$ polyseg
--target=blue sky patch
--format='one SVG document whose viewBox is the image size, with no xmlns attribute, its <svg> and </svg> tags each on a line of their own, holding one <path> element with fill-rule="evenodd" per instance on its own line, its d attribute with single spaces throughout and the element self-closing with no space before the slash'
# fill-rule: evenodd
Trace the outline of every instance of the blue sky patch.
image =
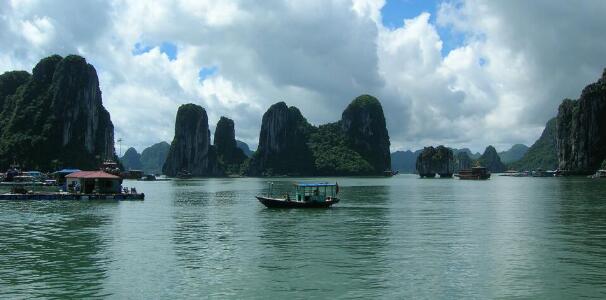
<svg viewBox="0 0 606 300">
<path fill-rule="evenodd" d="M 171 61 L 176 59 L 178 52 L 177 46 L 175 44 L 168 42 L 163 42 L 158 46 L 154 46 L 146 45 L 140 42 L 136 42 L 131 54 L 136 55 L 140 55 L 146 53 L 150 51 L 155 47 L 159 47 L 160 52 L 166 54 Z"/>
<path fill-rule="evenodd" d="M 160 51 L 168 56 L 169 60 L 175 60 L 178 52 L 177 47 L 175 44 L 168 42 L 163 42 L 160 46 Z"/>
<path fill-rule="evenodd" d="M 215 75 L 218 71 L 218 67 L 214 66 L 210 66 L 212 67 L 204 67 L 200 69 L 199 74 L 199 80 L 202 81 L 211 76 Z"/>
<path fill-rule="evenodd" d="M 149 52 L 153 47 L 145 45 L 139 42 L 137 42 L 134 46 L 133 51 L 132 49 L 132 54 L 136 56 L 136 55 L 140 55 Z"/>
<path fill-rule="evenodd" d="M 429 22 L 434 25 L 443 43 L 441 54 L 444 57 L 452 50 L 461 46 L 464 42 L 464 35 L 458 32 L 454 32 L 450 27 L 441 27 L 436 25 L 436 18 L 438 7 L 442 1 L 438 0 L 387 0 L 381 11 L 382 15 L 382 21 L 384 26 L 390 29 L 395 29 L 403 26 L 404 22 L 404 19 L 412 19 L 424 12 L 430 13 L 430 17 Z"/>
</svg>

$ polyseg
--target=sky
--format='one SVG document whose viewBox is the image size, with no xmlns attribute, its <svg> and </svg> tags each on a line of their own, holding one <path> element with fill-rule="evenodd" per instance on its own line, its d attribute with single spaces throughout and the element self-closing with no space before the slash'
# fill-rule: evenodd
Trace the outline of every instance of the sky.
<svg viewBox="0 0 606 300">
<path fill-rule="evenodd" d="M 348 103 L 360 94 L 371 94 L 380 99 L 385 113 L 393 151 L 441 144 L 480 151 L 490 144 L 502 151 L 517 143 L 532 144 L 540 135 L 546 122 L 556 115 L 558 106 L 564 98 L 577 99 L 584 86 L 597 80 L 606 66 L 606 0 L 566 1 L 562 0 L 508 1 L 455 0 L 443 1 L 391 0 L 269 0 L 265 1 L 161 0 L 156 1 L 98 0 L 5 0 L 0 3 L 0 71 L 31 70 L 40 59 L 53 54 L 80 54 L 97 69 L 104 103 L 114 123 L 116 139 L 122 138 L 122 151 L 131 146 L 139 150 L 160 141 L 171 141 L 174 134 L 174 121 L 178 106 L 185 103 L 195 103 L 205 107 L 212 132 L 221 115 L 234 119 L 237 138 L 246 142 L 254 149 L 257 145 L 262 115 L 271 104 L 281 101 L 299 108 L 310 123 L 317 125 L 337 121 Z"/>
</svg>

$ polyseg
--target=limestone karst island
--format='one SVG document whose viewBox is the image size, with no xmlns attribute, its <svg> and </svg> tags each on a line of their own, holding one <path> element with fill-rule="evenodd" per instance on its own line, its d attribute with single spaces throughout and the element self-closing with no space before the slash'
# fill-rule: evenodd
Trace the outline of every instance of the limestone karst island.
<svg viewBox="0 0 606 300">
<path fill-rule="evenodd" d="M 10 0 L 0 4 L 0 299 L 597 299 L 606 297 L 606 1 L 367 0 L 249 1 L 233 0 L 211 1 L 26 1 Z"/>
</svg>

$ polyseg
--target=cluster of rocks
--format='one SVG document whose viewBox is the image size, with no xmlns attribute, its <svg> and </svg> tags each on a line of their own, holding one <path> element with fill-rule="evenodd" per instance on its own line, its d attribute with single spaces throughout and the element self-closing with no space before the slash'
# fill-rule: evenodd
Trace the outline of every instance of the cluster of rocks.
<svg viewBox="0 0 606 300">
<path fill-rule="evenodd" d="M 179 107 L 176 118 L 175 129 L 175 135 L 163 167 L 163 173 L 169 176 L 175 176 L 181 172 L 186 172 L 194 176 L 204 177 L 213 176 L 224 176 L 232 164 L 240 164 L 246 157 L 242 151 L 237 146 L 233 121 L 222 116 L 217 125 L 214 139 L 215 144 L 211 145 L 208 117 L 205 109 L 195 104 L 186 104 Z"/>
<path fill-rule="evenodd" d="M 438 174 L 442 178 L 451 178 L 454 172 L 455 162 L 453 152 L 452 150 L 444 146 L 441 145 L 435 148 L 433 146 L 425 147 L 421 153 L 417 158 L 416 165 L 417 172 L 421 178 L 434 178 Z"/>
</svg>

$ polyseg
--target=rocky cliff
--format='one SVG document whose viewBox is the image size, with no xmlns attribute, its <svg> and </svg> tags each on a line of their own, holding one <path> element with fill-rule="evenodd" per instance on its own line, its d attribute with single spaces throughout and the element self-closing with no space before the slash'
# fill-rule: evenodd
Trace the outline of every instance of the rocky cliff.
<svg viewBox="0 0 606 300">
<path fill-rule="evenodd" d="M 342 114 L 341 125 L 342 129 L 346 136 L 347 142 L 352 150 L 358 153 L 370 164 L 373 169 L 373 173 L 378 175 L 391 168 L 390 142 L 383 111 L 381 104 L 376 98 L 369 95 L 361 95 L 352 101 Z"/>
<path fill-rule="evenodd" d="M 522 159 L 529 149 L 529 147 L 525 145 L 521 144 L 515 144 L 509 149 L 505 151 L 499 152 L 498 154 L 501 160 L 504 164 L 507 164 L 512 163 L 521 159 Z"/>
<path fill-rule="evenodd" d="M 248 144 L 242 141 L 238 140 L 236 140 L 237 147 L 240 148 L 247 157 L 251 157 L 253 153 L 254 152 L 250 149 Z"/>
<path fill-rule="evenodd" d="M 427 177 L 432 179 L 437 174 L 439 174 L 441 178 L 446 178 L 451 177 L 454 172 L 455 163 L 454 160 L 453 151 L 441 145 L 435 148 L 431 146 L 429 147 L 425 147 L 421 153 L 417 158 L 416 165 L 417 172 L 421 178 Z"/>
<path fill-rule="evenodd" d="M 259 145 L 252 157 L 246 174 L 253 176 L 266 175 L 309 175 L 313 174 L 314 168 L 312 153 L 309 147 L 308 142 L 311 133 L 314 129 L 307 121 L 296 107 L 289 107 L 282 101 L 271 106 L 263 116 L 261 129 L 259 137 Z"/>
<path fill-rule="evenodd" d="M 0 78 L 0 168 L 5 168 L 14 161 L 28 168 L 50 170 L 60 167 L 75 167 L 83 169 L 96 168 L 101 160 L 115 158 L 113 137 L 114 129 L 108 112 L 103 106 L 96 69 L 81 57 L 72 55 L 65 58 L 55 55 L 41 60 L 35 67 L 31 76 L 24 72 L 10 72 L 3 74 Z"/>
<path fill-rule="evenodd" d="M 496 150 L 493 146 L 488 146 L 478 161 L 480 165 L 487 168 L 490 172 L 495 173 L 500 173 L 506 171 L 506 166 L 502 163 L 498 154 Z"/>
<path fill-rule="evenodd" d="M 340 121 L 315 127 L 311 126 L 296 107 L 289 107 L 282 102 L 272 105 L 264 115 L 259 140 L 259 146 L 251 159 L 247 174 L 255 176 L 262 175 L 320 175 L 324 176 L 341 175 L 381 175 L 386 170 L 391 169 L 391 160 L 389 150 L 390 142 L 381 105 L 375 97 L 363 95 L 353 100 L 343 113 Z"/>
<path fill-rule="evenodd" d="M 147 148 L 142 151 L 140 159 L 143 171 L 147 174 L 158 174 L 162 173 L 162 168 L 165 162 L 169 152 L 170 148 L 170 144 L 164 141 L 155 144 Z"/>
<path fill-rule="evenodd" d="M 599 168 L 600 164 L 606 157 L 606 68 L 601 78 L 596 82 L 585 87 L 582 92 L 578 100 L 565 99 L 559 108 L 556 124 L 556 143 L 557 155 L 560 169 L 567 170 L 577 173 L 592 173 Z"/>
<path fill-rule="evenodd" d="M 141 155 L 137 152 L 135 148 L 130 147 L 120 159 L 120 161 L 126 170 L 141 170 L 142 168 L 141 159 Z"/>
<path fill-rule="evenodd" d="M 214 144 L 219 162 L 223 165 L 226 171 L 231 174 L 240 173 L 240 166 L 247 157 L 241 149 L 237 145 L 235 137 L 234 121 L 225 117 L 221 117 L 216 126 L 214 137 Z"/>
<path fill-rule="evenodd" d="M 469 155 L 467 151 L 461 151 L 456 154 L 455 155 L 455 160 L 454 171 L 457 172 L 461 170 L 473 168 L 473 161 Z"/>
<path fill-rule="evenodd" d="M 186 104 L 179 107 L 176 118 L 175 127 L 175 134 L 165 163 L 163 167 L 163 172 L 168 176 L 175 176 L 182 171 L 186 171 L 190 173 L 194 176 L 222 176 L 224 174 L 219 165 L 214 147 L 210 143 L 210 133 L 208 123 L 208 118 L 205 110 L 201 106 L 193 104 Z"/>
<path fill-rule="evenodd" d="M 548 121 L 539 139 L 531 146 L 523 157 L 519 160 L 510 164 L 510 168 L 518 170 L 529 170 L 527 171 L 535 170 L 540 168 L 544 170 L 555 170 L 558 166 L 558 161 L 556 147 L 556 117 Z"/>
</svg>

